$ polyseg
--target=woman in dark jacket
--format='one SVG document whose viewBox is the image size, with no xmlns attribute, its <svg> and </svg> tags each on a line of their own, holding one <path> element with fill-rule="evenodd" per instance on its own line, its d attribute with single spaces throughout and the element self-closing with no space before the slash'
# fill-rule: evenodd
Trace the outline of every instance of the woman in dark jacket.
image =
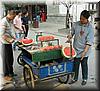
<svg viewBox="0 0 100 91">
<path fill-rule="evenodd" d="M 25 37 L 29 36 L 28 35 L 29 26 L 28 23 L 29 20 L 28 13 L 29 12 L 25 11 L 24 10 L 23 15 L 21 19 L 22 21 L 22 25 L 24 25 L 24 27 L 23 27 L 25 31 Z"/>
</svg>

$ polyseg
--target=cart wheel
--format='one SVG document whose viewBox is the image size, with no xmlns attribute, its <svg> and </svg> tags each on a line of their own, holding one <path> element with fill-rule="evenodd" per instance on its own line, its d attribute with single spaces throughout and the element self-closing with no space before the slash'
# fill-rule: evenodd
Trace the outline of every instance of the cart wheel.
<svg viewBox="0 0 100 91">
<path fill-rule="evenodd" d="M 19 64 L 23 66 L 25 65 L 25 64 L 22 58 L 22 54 L 21 52 L 17 59 L 18 64 Z"/>
<path fill-rule="evenodd" d="M 69 74 L 64 76 L 58 77 L 58 81 L 61 83 L 65 83 L 66 84 L 68 82 L 69 78 Z"/>
<path fill-rule="evenodd" d="M 31 68 L 26 64 L 24 67 L 23 71 L 24 79 L 25 83 L 28 88 L 34 88 L 34 78 Z"/>
</svg>

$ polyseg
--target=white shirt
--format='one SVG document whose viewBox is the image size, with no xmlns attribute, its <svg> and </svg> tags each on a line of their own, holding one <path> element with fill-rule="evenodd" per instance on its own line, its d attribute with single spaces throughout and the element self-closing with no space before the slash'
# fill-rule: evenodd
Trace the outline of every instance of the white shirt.
<svg viewBox="0 0 100 91">
<path fill-rule="evenodd" d="M 1 36 L 6 35 L 14 37 L 13 33 L 12 22 L 6 19 L 8 18 L 4 17 L 1 21 L 0 28 L 0 41 L 4 44 L 8 44 L 10 43 L 5 40 L 1 38 L 3 37 Z"/>
<path fill-rule="evenodd" d="M 13 23 L 17 27 L 18 27 L 19 29 L 17 29 L 15 28 L 15 31 L 16 33 L 20 33 L 22 29 L 22 21 L 21 21 L 21 16 L 16 15 L 16 17 L 14 18 Z M 20 30 L 19 30 L 20 29 Z"/>
</svg>

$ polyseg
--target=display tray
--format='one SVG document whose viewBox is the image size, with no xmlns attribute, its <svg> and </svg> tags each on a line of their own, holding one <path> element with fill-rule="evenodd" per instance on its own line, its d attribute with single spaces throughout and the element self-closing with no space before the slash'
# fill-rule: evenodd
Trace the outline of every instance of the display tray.
<svg viewBox="0 0 100 91">
<path fill-rule="evenodd" d="M 39 51 L 31 52 L 31 53 L 28 51 L 24 49 L 22 49 L 22 54 L 27 57 L 31 59 L 32 61 L 37 62 L 46 61 L 56 59 L 62 58 L 63 57 L 61 51 L 61 49 L 52 50 L 46 51 Z"/>
</svg>

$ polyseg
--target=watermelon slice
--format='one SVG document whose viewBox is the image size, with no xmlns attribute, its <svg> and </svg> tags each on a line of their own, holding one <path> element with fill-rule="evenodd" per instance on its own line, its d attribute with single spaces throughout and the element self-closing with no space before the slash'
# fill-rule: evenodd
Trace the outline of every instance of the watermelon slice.
<svg viewBox="0 0 100 91">
<path fill-rule="evenodd" d="M 56 45 L 55 44 L 54 49 L 61 49 L 62 47 L 62 45 Z"/>
<path fill-rule="evenodd" d="M 50 40 L 54 40 L 54 36 L 39 36 L 38 39 L 40 41 L 45 41 Z"/>
<path fill-rule="evenodd" d="M 62 47 L 62 45 L 57 45 L 55 46 L 48 46 L 40 48 L 40 51 L 47 51 L 52 50 L 61 49 Z"/>
<path fill-rule="evenodd" d="M 19 41 L 22 42 L 23 45 L 29 45 L 33 44 L 33 39 L 26 38 Z"/>
<path fill-rule="evenodd" d="M 44 47 L 43 47 L 39 49 L 41 52 L 47 51 L 48 50 Z"/>
<path fill-rule="evenodd" d="M 54 46 L 47 46 L 46 49 L 49 50 L 53 50 L 54 48 Z"/>
<path fill-rule="evenodd" d="M 74 58 L 76 55 L 76 53 L 73 47 L 72 50 L 72 55 L 71 52 L 70 47 L 63 47 L 62 50 L 63 55 L 67 58 L 72 58 L 70 57 Z"/>
</svg>

